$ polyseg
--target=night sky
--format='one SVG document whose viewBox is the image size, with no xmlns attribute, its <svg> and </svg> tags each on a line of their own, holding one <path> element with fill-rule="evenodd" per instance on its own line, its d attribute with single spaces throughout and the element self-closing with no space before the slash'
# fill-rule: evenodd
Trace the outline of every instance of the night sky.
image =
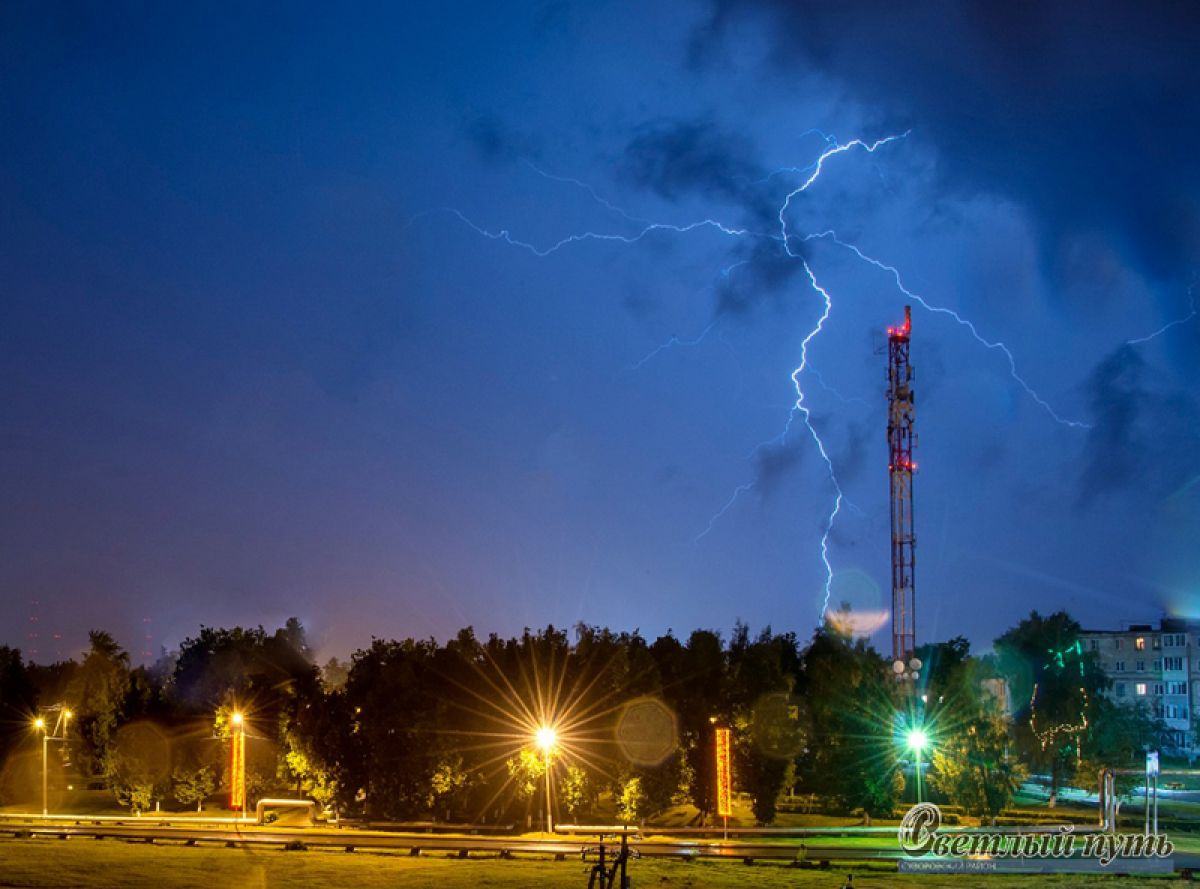
<svg viewBox="0 0 1200 889">
<path fill-rule="evenodd" d="M 884 331 L 913 303 L 917 409 L 918 640 L 965 635 L 981 647 L 1032 609 L 1066 608 L 1089 627 L 1200 611 L 1200 325 L 1189 288 L 1200 283 L 1200 13 L 1194 3 L 857 3 L 305 4 L 3 4 L 0 29 L 0 639 L 44 660 L 78 653 L 90 627 L 106 627 L 140 659 L 146 617 L 155 654 L 205 625 L 276 625 L 294 613 L 308 626 L 319 656 L 344 655 L 378 637 L 445 636 L 470 623 L 482 633 L 581 621 L 655 634 L 746 623 L 810 635 L 826 593 L 820 545 L 835 489 L 800 413 L 791 375 L 825 306 L 804 265 L 833 302 L 798 381 L 846 498 L 829 538 L 833 600 L 871 614 L 889 603 Z M 853 249 L 896 270 L 908 290 L 967 319 L 990 349 L 946 312 L 929 312 Z"/>
</svg>

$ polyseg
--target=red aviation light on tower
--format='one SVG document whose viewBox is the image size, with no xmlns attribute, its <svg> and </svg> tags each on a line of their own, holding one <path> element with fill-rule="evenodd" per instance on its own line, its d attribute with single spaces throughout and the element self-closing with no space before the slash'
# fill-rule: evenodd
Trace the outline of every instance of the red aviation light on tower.
<svg viewBox="0 0 1200 889">
<path fill-rule="evenodd" d="M 905 306 L 905 319 L 902 326 L 894 327 L 889 326 L 887 329 L 889 339 L 908 339 L 911 333 L 911 306 Z"/>
</svg>

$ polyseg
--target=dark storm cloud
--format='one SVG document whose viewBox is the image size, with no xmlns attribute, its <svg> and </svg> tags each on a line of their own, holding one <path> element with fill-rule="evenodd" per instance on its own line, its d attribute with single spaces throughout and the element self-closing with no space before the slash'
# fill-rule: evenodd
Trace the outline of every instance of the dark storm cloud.
<svg viewBox="0 0 1200 889">
<path fill-rule="evenodd" d="M 749 315 L 756 306 L 769 299 L 778 299 L 797 274 L 803 273 L 803 267 L 798 258 L 799 250 L 794 247 L 791 256 L 784 250 L 780 241 L 756 240 L 750 248 L 735 253 L 716 287 L 716 314 L 721 315 Z"/>
<path fill-rule="evenodd" d="M 729 263 L 716 288 L 716 314 L 747 315 L 761 302 L 779 296 L 803 268 L 796 258 L 803 253 L 803 245 L 792 245 L 791 256 L 778 238 L 779 194 L 772 193 L 766 170 L 754 159 L 754 146 L 745 136 L 725 131 L 714 122 L 694 119 L 655 122 L 639 129 L 624 149 L 624 174 L 633 184 L 674 202 L 689 197 L 718 198 L 739 209 L 737 218 L 722 220 L 725 224 L 748 228 L 754 236 L 735 247 L 729 254 Z"/>
<path fill-rule="evenodd" d="M 798 440 L 774 445 L 767 445 L 760 448 L 755 457 L 753 487 L 763 501 L 768 500 L 779 488 L 782 484 L 801 465 L 804 454 L 804 443 Z"/>
<path fill-rule="evenodd" d="M 622 298 L 622 304 L 631 316 L 639 320 L 645 320 L 653 315 L 661 304 L 661 300 L 651 293 L 641 289 L 630 288 Z"/>
<path fill-rule="evenodd" d="M 1167 494 L 1195 472 L 1196 454 L 1200 446 L 1200 410 L 1194 400 L 1182 393 L 1159 394 L 1150 383 L 1151 370 L 1133 346 L 1125 345 L 1106 356 L 1088 377 L 1085 386 L 1093 424 L 1085 448 L 1085 461 L 1080 479 L 1079 504 L 1086 505 L 1098 497 L 1138 486 L 1152 495 Z"/>
<path fill-rule="evenodd" d="M 1189 2 L 1034 3 L 862 0 L 846 5 L 815 0 L 759 0 L 745 4 L 716 0 L 709 24 L 695 35 L 693 57 L 700 64 L 719 65 L 731 23 L 753 14 L 768 22 L 775 41 L 773 63 L 782 73 L 816 69 L 848 87 L 852 95 L 891 119 L 884 124 L 915 127 L 918 136 L 939 149 L 939 168 L 948 187 L 1002 193 L 1030 207 L 1039 223 L 1049 270 L 1056 272 L 1060 253 L 1074 234 L 1104 232 L 1143 271 L 1161 278 L 1185 276 L 1200 253 L 1200 171 L 1191 137 L 1200 130 L 1200 8 Z"/>
<path fill-rule="evenodd" d="M 532 157 L 536 155 L 534 148 L 528 139 L 515 131 L 499 118 L 493 115 L 480 115 L 463 121 L 461 128 L 463 136 L 481 158 L 490 163 L 515 161 Z"/>
<path fill-rule="evenodd" d="M 1093 427 L 1088 435 L 1087 458 L 1081 481 L 1081 499 L 1085 502 L 1096 496 L 1128 485 L 1136 475 L 1141 405 L 1146 395 L 1139 384 L 1146 365 L 1131 346 L 1125 346 L 1108 355 L 1093 371 L 1086 384 L 1089 403 L 1093 417 Z"/>
<path fill-rule="evenodd" d="M 866 467 L 869 454 L 869 441 L 872 435 L 878 434 L 878 430 L 863 423 L 847 423 L 845 438 L 834 460 L 837 473 L 843 485 L 849 485 L 861 477 Z"/>
<path fill-rule="evenodd" d="M 626 175 L 638 186 L 648 189 L 669 200 L 676 201 L 690 195 L 719 196 L 742 204 L 746 199 L 747 187 L 766 175 L 752 159 L 754 146 L 744 137 L 724 131 L 713 122 L 700 120 L 654 122 L 640 129 L 625 147 L 624 166 Z"/>
</svg>

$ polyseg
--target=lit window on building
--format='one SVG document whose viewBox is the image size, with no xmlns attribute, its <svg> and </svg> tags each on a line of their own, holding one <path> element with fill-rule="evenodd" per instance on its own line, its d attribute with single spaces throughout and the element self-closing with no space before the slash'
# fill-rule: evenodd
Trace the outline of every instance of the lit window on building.
<svg viewBox="0 0 1200 889">
<path fill-rule="evenodd" d="M 1140 651 L 1145 649 L 1145 637 L 1137 637 L 1135 641 L 1135 648 Z"/>
<path fill-rule="evenodd" d="M 1135 690 L 1137 695 L 1142 696 L 1146 695 L 1147 691 L 1147 683 L 1137 683 L 1135 686 Z"/>
</svg>

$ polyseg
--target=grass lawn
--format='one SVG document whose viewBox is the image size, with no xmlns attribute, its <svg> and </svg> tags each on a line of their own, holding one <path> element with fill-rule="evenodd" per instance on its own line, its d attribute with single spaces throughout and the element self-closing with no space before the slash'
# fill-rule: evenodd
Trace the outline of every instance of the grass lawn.
<svg viewBox="0 0 1200 889">
<path fill-rule="evenodd" d="M 116 840 L 0 839 L 0 887 L 78 887 L 82 889 L 161 889 L 238 886 L 246 889 L 346 887 L 372 889 L 401 886 L 470 889 L 477 887 L 586 887 L 586 866 L 577 860 L 558 862 L 547 859 L 471 859 L 463 861 L 431 856 L 412 858 L 406 854 L 361 852 L 253 850 L 132 843 Z M 748 866 L 732 862 L 645 861 L 632 861 L 630 871 L 634 887 L 717 889 L 781 887 L 836 889 L 844 883 L 847 870 L 818 871 L 763 864 Z M 1080 876 L 899 876 L 893 870 L 854 868 L 855 885 L 880 889 L 899 886 L 926 889 L 983 885 L 990 889 L 1144 886 L 1158 889 L 1195 884 L 1163 878 L 1128 878 Z"/>
</svg>

